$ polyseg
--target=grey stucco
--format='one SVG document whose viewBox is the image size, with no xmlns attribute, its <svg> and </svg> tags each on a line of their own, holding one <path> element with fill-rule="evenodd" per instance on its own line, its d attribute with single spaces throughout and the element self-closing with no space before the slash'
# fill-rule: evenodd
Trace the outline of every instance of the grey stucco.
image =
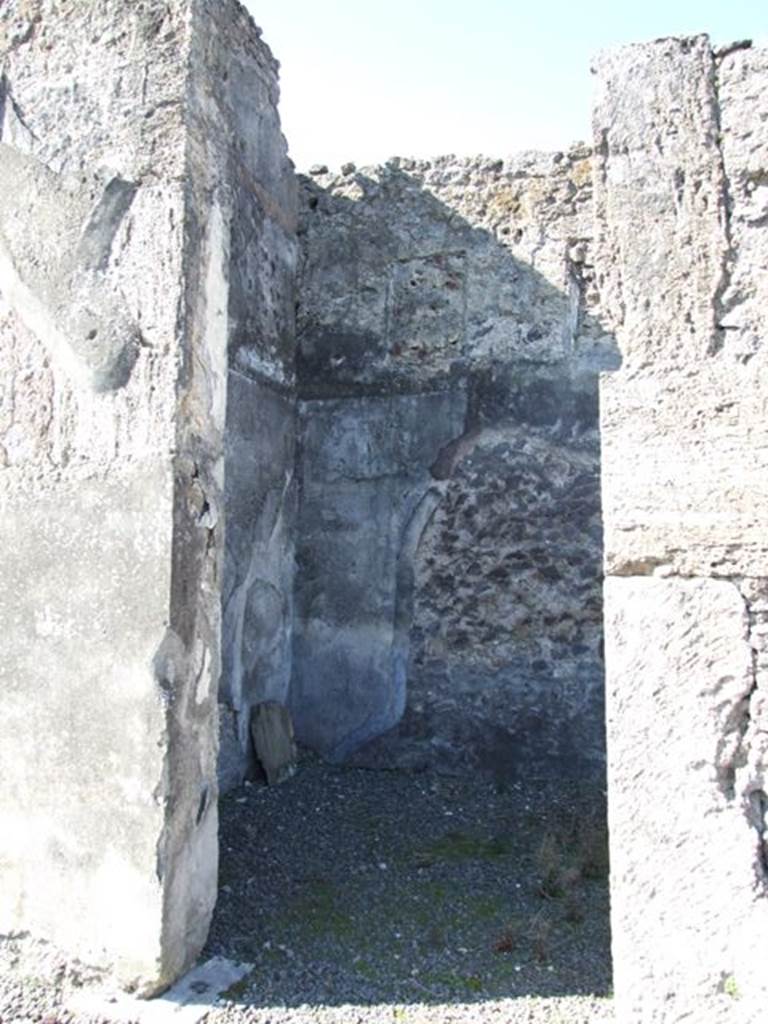
<svg viewBox="0 0 768 1024">
<path fill-rule="evenodd" d="M 291 702 L 298 737 L 332 759 L 343 759 L 364 741 L 397 725 L 405 708 L 410 614 L 401 604 L 410 600 L 410 587 L 405 576 L 410 570 L 404 550 L 436 498 L 429 468 L 444 447 L 461 431 L 467 397 L 459 389 L 420 395 L 377 396 L 333 401 L 307 401 L 301 405 L 301 481 L 294 660 Z"/>
<path fill-rule="evenodd" d="M 251 707 L 263 700 L 286 702 L 290 677 L 296 494 L 295 479 L 295 294 L 297 187 L 278 116 L 278 65 L 243 9 L 235 19 L 230 5 L 212 6 L 212 35 L 206 42 L 218 86 L 203 112 L 205 131 L 199 138 L 215 143 L 226 156 L 227 179 L 226 292 L 223 314 L 227 364 L 224 490 L 227 519 L 221 589 L 223 616 L 223 658 L 219 692 L 219 781 L 225 789 L 237 784 L 255 767 L 250 732 Z"/>
<path fill-rule="evenodd" d="M 399 162 L 340 175 L 320 175 L 303 180 L 297 364 L 300 405 L 299 518 L 295 640 L 291 698 L 299 738 L 334 758 L 351 757 L 356 763 L 485 771 L 506 777 L 521 769 L 599 773 L 604 759 L 601 641 L 601 546 L 597 372 L 617 364 L 615 345 L 600 324 L 590 262 L 591 156 L 588 149 L 555 156 L 531 154 L 512 161 Z"/>
<path fill-rule="evenodd" d="M 220 777 L 225 788 L 237 783 L 254 768 L 250 737 L 250 710 L 257 702 L 269 700 L 287 703 L 291 669 L 293 610 L 293 581 L 296 514 L 295 459 L 295 401 L 291 395 L 231 369 L 229 377 L 229 407 L 225 471 L 228 518 L 222 595 L 223 611 L 223 667 L 220 691 Z"/>
</svg>

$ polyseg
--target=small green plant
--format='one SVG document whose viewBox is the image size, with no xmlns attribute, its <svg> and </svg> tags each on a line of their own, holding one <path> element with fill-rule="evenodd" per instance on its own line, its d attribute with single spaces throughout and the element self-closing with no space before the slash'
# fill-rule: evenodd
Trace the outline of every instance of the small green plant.
<svg viewBox="0 0 768 1024">
<path fill-rule="evenodd" d="M 487 921 L 496 919 L 499 913 L 499 902 L 498 898 L 490 896 L 482 896 L 473 898 L 471 902 L 468 902 L 468 909 L 474 919 L 478 921 Z"/>
<path fill-rule="evenodd" d="M 253 982 L 257 971 L 254 969 L 247 973 L 244 977 L 230 985 L 222 994 L 222 998 L 232 1002 L 236 1002 L 243 999 L 250 986 Z"/>
<path fill-rule="evenodd" d="M 448 990 L 456 995 L 468 992 L 475 994 L 481 992 L 483 988 L 483 983 L 481 977 L 474 975 L 463 975 L 455 971 L 433 971 L 424 976 L 425 981 L 433 985 Z"/>
<path fill-rule="evenodd" d="M 486 839 L 467 833 L 452 831 L 416 850 L 413 855 L 415 864 L 420 867 L 427 867 L 437 862 L 460 862 L 472 860 L 490 860 L 509 855 L 513 849 L 512 843 L 508 837 L 496 836 Z"/>
<path fill-rule="evenodd" d="M 354 923 L 346 909 L 340 891 L 324 878 L 316 877 L 308 880 L 303 890 L 288 907 L 288 912 L 302 934 L 308 938 L 319 939 L 330 935 L 337 938 L 348 937 L 354 930 Z"/>
<path fill-rule="evenodd" d="M 723 992 L 732 998 L 736 999 L 740 998 L 740 992 L 735 978 L 733 975 L 729 975 L 724 978 L 723 985 Z"/>
<path fill-rule="evenodd" d="M 516 953 L 521 955 L 527 948 L 535 960 L 541 963 L 547 963 L 550 959 L 550 948 L 552 932 L 552 920 L 541 910 L 529 919 L 518 917 L 511 919 L 507 925 L 494 941 L 492 948 L 498 954 Z"/>
<path fill-rule="evenodd" d="M 373 964 L 369 961 L 358 956 L 353 962 L 353 966 L 357 973 L 368 980 L 372 980 L 376 977 L 376 973 Z"/>
<path fill-rule="evenodd" d="M 602 881 L 608 879 L 609 869 L 607 827 L 596 818 L 589 817 L 580 819 L 574 818 L 571 823 L 558 831 L 545 834 L 535 856 L 535 864 L 539 880 L 537 893 L 546 899 L 558 899 L 569 896 L 584 880 Z"/>
</svg>

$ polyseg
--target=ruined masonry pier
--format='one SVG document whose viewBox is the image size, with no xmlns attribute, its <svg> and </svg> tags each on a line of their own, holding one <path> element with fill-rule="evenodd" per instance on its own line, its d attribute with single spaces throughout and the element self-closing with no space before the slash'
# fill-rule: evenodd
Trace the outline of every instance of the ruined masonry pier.
<svg viewBox="0 0 768 1024">
<path fill-rule="evenodd" d="M 193 963 L 205 940 L 217 890 L 217 706 L 220 671 L 226 415 L 232 374 L 235 398 L 260 385 L 284 387 L 290 355 L 296 194 L 276 113 L 276 64 L 243 7 L 214 0 L 96 4 L 39 0 L 3 4 L 0 16 L 0 576 L 2 735 L 0 742 L 0 932 L 27 932 L 50 940 L 87 962 L 113 968 L 125 985 L 145 994 L 165 987 Z M 246 305 L 267 324 L 258 334 L 240 313 Z"/>
<path fill-rule="evenodd" d="M 768 702 L 768 51 L 741 44 L 716 53 L 705 36 L 628 47 L 598 58 L 594 145 L 498 160 L 393 161 L 384 167 L 296 177 L 279 127 L 277 65 L 245 9 L 232 0 L 84 4 L 68 0 L 7 0 L 0 8 L 0 786 L 0 932 L 44 938 L 145 996 L 167 987 L 201 952 L 217 895 L 217 792 L 240 782 L 253 765 L 250 716 L 266 700 L 290 707 L 299 738 L 329 759 L 385 767 L 598 777 L 605 769 L 604 690 L 606 694 L 614 972 L 618 1020 L 638 1024 L 721 1021 L 758 1024 L 767 1009 L 768 855 L 766 848 Z"/>
</svg>

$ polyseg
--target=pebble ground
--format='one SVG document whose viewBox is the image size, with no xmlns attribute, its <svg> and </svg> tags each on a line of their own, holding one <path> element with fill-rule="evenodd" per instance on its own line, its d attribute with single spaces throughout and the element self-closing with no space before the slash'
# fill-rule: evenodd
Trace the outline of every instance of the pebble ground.
<svg viewBox="0 0 768 1024">
<path fill-rule="evenodd" d="M 439 1022 L 573 1024 L 613 1021 L 603 791 L 567 781 L 495 784 L 485 779 L 334 768 L 305 757 L 295 778 L 275 788 L 250 783 L 221 799 L 220 896 L 204 958 L 219 955 L 254 966 L 204 1017 L 205 1024 L 433 1024 Z M 20 939 L 0 941 L 0 1024 L 97 1024 L 64 1009 L 73 990 L 97 980 L 82 969 Z"/>
</svg>

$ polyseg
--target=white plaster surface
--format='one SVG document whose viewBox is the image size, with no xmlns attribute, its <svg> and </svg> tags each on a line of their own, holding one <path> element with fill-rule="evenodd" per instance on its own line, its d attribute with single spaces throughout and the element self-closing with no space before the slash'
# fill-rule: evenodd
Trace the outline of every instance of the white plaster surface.
<svg viewBox="0 0 768 1024">
<path fill-rule="evenodd" d="M 764 953 L 768 939 L 768 846 L 766 842 L 766 802 L 765 593 L 768 559 L 765 530 L 768 496 L 765 281 L 766 230 L 760 189 L 768 170 L 768 139 L 764 130 L 766 51 L 742 46 L 716 55 L 705 36 L 627 47 L 597 61 L 600 84 L 595 114 L 597 274 L 605 317 L 615 327 L 623 367 L 601 381 L 602 485 L 605 532 L 605 606 L 613 954 L 618 1019 L 636 1024 L 724 1020 L 752 1024 L 764 1019 L 768 998 Z"/>
</svg>

